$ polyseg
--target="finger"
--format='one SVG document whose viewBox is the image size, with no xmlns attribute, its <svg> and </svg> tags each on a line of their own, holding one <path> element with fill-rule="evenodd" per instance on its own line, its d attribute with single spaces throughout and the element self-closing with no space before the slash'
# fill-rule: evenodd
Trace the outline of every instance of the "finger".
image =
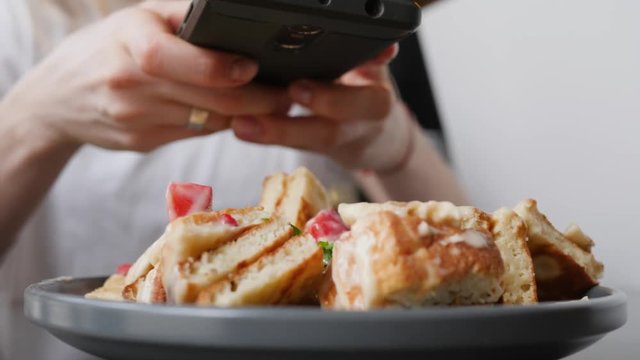
<svg viewBox="0 0 640 360">
<path fill-rule="evenodd" d="M 340 77 L 340 83 L 352 86 L 366 86 L 378 84 L 388 88 L 392 88 L 390 81 L 390 74 L 387 66 L 368 66 L 356 68 Z"/>
<path fill-rule="evenodd" d="M 174 100 L 181 103 L 187 103 L 197 107 L 224 115 L 251 115 L 280 114 L 286 113 L 290 106 L 291 101 L 287 93 L 284 89 L 255 84 L 250 84 L 245 86 L 221 89 L 210 89 L 182 84 L 176 83 L 167 83 L 155 88 L 157 92 L 165 98 Z"/>
<path fill-rule="evenodd" d="M 189 120 L 192 115 L 192 110 L 200 108 L 174 103 L 169 103 L 156 106 L 152 112 L 136 119 L 136 124 L 135 128 L 143 128 L 155 125 L 158 126 L 173 126 L 181 128 L 189 128 Z M 220 131 L 229 128 L 231 117 L 221 115 L 215 112 L 208 111 L 207 118 L 202 129 L 213 131 Z"/>
<path fill-rule="evenodd" d="M 197 108 L 201 109 L 197 104 L 189 103 L 181 103 L 170 100 L 163 100 L 156 95 L 155 90 L 160 85 L 157 81 L 151 83 L 147 86 L 128 89 L 120 89 L 116 92 L 107 93 L 107 97 L 99 108 L 101 115 L 118 128 L 135 130 L 155 126 L 170 126 L 187 127 L 192 109 Z M 212 109 L 203 109 L 209 112 L 204 128 L 217 131 L 228 128 L 231 118 L 220 114 Z"/>
<path fill-rule="evenodd" d="M 318 116 L 300 117 L 276 116 L 255 117 L 247 116 L 241 116 L 232 118 L 231 127 L 239 139 L 261 144 L 278 145 L 327 154 L 331 154 L 339 151 L 348 154 L 345 156 L 357 158 L 364 145 L 374 137 L 379 135 L 383 128 L 380 123 L 373 123 L 369 121 L 360 121 L 345 123 L 337 123 Z"/>
<path fill-rule="evenodd" d="M 272 116 L 266 117 L 241 116 L 232 118 L 231 127 L 237 137 L 242 140 L 263 144 L 273 144 L 313 151 L 323 152 L 334 146 L 338 140 L 337 136 L 340 125 L 336 122 L 328 121 L 319 117 L 301 117 L 297 118 Z"/>
<path fill-rule="evenodd" d="M 399 53 L 399 44 L 395 43 L 384 50 L 380 53 L 374 58 L 363 64 L 361 66 L 365 67 L 368 66 L 380 66 L 389 64 Z"/>
<path fill-rule="evenodd" d="M 158 127 L 134 132 L 122 133 L 118 147 L 129 150 L 143 152 L 147 152 L 153 150 L 158 147 L 169 143 L 185 139 L 209 135 L 213 133 L 213 131 L 203 130 L 199 131 L 185 128 L 167 127 Z"/>
<path fill-rule="evenodd" d="M 304 80 L 292 84 L 289 88 L 289 94 L 292 100 L 307 107 L 315 113 L 336 121 L 361 120 L 380 120 L 385 118 L 390 111 L 392 100 L 392 94 L 390 90 L 382 85 L 352 86 L 340 84 L 319 83 Z"/>
<path fill-rule="evenodd" d="M 211 135 L 215 131 L 203 130 L 195 130 L 186 128 L 178 127 L 158 127 L 147 133 L 150 139 L 149 142 L 150 145 L 161 145 L 175 141 L 190 138 Z"/>
<path fill-rule="evenodd" d="M 188 11 L 191 1 L 181 0 L 176 1 L 148 1 L 142 2 L 139 6 L 144 9 L 154 12 L 166 20 L 171 27 L 174 33 L 176 32 L 182 23 Z"/>
<path fill-rule="evenodd" d="M 150 75 L 193 85 L 207 87 L 225 87 L 241 85 L 251 81 L 258 71 L 257 62 L 238 55 L 200 48 L 181 39 L 172 34 L 170 26 L 157 14 L 151 12 L 147 12 L 139 17 L 145 21 L 137 22 L 127 22 L 132 24 L 125 27 L 122 38 L 133 58 L 141 69 Z"/>
<path fill-rule="evenodd" d="M 388 69 L 388 64 L 397 56 L 399 49 L 398 43 L 384 50 L 378 57 L 355 68 L 345 74 L 341 78 L 342 82 L 347 84 L 360 86 L 367 85 L 378 82 L 388 82 L 390 77 Z"/>
</svg>

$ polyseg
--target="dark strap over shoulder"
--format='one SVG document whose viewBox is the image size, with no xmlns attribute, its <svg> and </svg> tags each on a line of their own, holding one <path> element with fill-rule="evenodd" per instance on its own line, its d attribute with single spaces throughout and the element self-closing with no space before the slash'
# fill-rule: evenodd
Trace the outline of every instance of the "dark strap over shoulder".
<svg viewBox="0 0 640 360">
<path fill-rule="evenodd" d="M 427 129 L 441 130 L 441 126 L 427 71 L 425 59 L 422 53 L 417 34 L 414 34 L 400 42 L 400 51 L 396 59 L 391 63 L 390 67 L 398 86 L 403 99 L 416 116 L 422 126 Z"/>
</svg>

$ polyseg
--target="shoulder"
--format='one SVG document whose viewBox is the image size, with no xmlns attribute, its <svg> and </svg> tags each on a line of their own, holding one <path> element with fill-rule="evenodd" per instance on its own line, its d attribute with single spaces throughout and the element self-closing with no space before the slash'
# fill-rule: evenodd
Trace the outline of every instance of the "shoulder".
<svg viewBox="0 0 640 360">
<path fill-rule="evenodd" d="M 24 2 L 29 14 L 32 33 L 32 40 L 34 44 L 36 60 L 44 56 L 49 52 L 71 33 L 89 24 L 99 20 L 116 11 L 126 6 L 133 5 L 140 2 L 140 0 L 86 0 L 82 1 L 72 0 L 28 0 Z"/>
<path fill-rule="evenodd" d="M 0 63 L 3 69 L 0 73 L 0 98 L 6 92 L 33 63 L 33 49 L 31 45 L 32 33 L 30 14 L 26 2 L 22 1 L 0 1 L 0 45 Z"/>
<path fill-rule="evenodd" d="M 0 72 L 0 97 L 6 93 L 31 67 L 45 56 L 63 40 L 70 33 L 123 7 L 137 4 L 140 0 L 86 0 L 82 1 L 72 0 L 1 0 L 0 5 L 0 45 L 0 64 L 4 71 Z"/>
</svg>

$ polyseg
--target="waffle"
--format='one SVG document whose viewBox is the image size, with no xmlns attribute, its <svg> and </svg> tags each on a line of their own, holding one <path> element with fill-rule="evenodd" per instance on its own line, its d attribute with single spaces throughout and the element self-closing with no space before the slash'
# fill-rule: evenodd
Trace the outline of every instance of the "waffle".
<svg viewBox="0 0 640 360">
<path fill-rule="evenodd" d="M 447 202 L 421 202 L 401 203 L 394 202 L 382 204 L 359 204 L 341 205 L 338 210 L 343 220 L 353 227 L 334 244 L 331 277 L 334 285 L 325 286 L 326 291 L 321 294 L 321 303 L 327 308 L 360 310 L 388 307 L 417 307 L 431 305 L 462 305 L 496 303 L 503 294 L 500 282 L 504 271 L 503 263 L 490 231 L 490 216 L 473 207 L 457 207 Z"/>
<path fill-rule="evenodd" d="M 523 201 L 516 206 L 514 210 L 526 223 L 528 231 L 528 243 L 534 266 L 538 293 L 540 301 L 577 299 L 582 297 L 587 290 L 596 285 L 603 272 L 603 265 L 595 259 L 591 251 L 592 242 L 575 230 L 569 233 L 568 237 L 558 231 L 538 209 L 536 200 L 529 199 Z"/>
</svg>

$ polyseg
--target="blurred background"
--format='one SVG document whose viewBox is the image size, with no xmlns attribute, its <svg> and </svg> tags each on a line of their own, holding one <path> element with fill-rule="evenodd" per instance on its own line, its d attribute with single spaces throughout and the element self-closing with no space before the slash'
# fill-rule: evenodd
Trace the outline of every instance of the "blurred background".
<svg viewBox="0 0 640 360">
<path fill-rule="evenodd" d="M 640 353 L 637 343 L 640 329 L 640 231 L 640 135 L 640 0 L 449 0 L 432 5 L 425 10 L 420 35 L 438 111 L 445 134 L 449 153 L 460 176 L 476 205 L 487 210 L 514 205 L 523 198 L 532 197 L 538 199 L 540 208 L 561 231 L 571 223 L 578 223 L 596 242 L 595 256 L 605 264 L 604 285 L 620 288 L 628 294 L 628 324 L 594 346 L 569 358 L 575 360 L 636 358 Z"/>
<path fill-rule="evenodd" d="M 523 198 L 532 197 L 538 199 L 540 208 L 561 231 L 573 221 L 596 241 L 595 254 L 606 266 L 604 284 L 636 291 L 640 290 L 640 281 L 635 274 L 640 273 L 640 233 L 636 228 L 640 222 L 640 61 L 640 1 L 634 0 L 449 0 L 427 7 L 420 35 L 442 124 L 445 129 L 450 154 L 463 182 L 477 205 L 487 210 L 514 205 Z"/>
</svg>

